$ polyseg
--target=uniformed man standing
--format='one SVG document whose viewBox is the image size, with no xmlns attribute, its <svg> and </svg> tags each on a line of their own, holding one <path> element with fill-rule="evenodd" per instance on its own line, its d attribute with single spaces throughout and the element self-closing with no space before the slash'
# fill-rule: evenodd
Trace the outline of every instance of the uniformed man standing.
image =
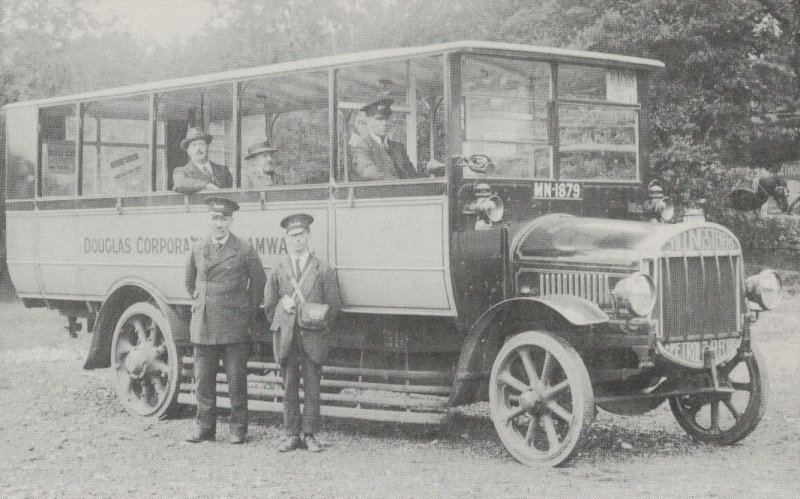
<svg viewBox="0 0 800 499">
<path fill-rule="evenodd" d="M 219 360 L 223 360 L 226 373 L 231 405 L 230 426 L 230 443 L 241 444 L 246 439 L 248 420 L 247 395 L 247 361 L 250 354 L 251 344 L 248 328 L 261 302 L 266 278 L 260 259 L 250 243 L 237 237 L 230 232 L 233 212 L 240 208 L 236 202 L 220 197 L 211 197 L 206 200 L 209 210 L 210 236 L 194 246 L 187 262 L 185 272 L 185 287 L 193 299 L 190 333 L 194 351 L 197 409 L 195 430 L 187 441 L 195 443 L 216 438 L 216 377 Z"/>
<path fill-rule="evenodd" d="M 265 291 L 265 312 L 271 324 L 275 357 L 282 367 L 285 388 L 284 409 L 285 438 L 277 449 L 281 452 L 302 448 L 317 452 L 324 450 L 314 436 L 319 427 L 320 413 L 320 383 L 323 363 L 328 353 L 328 325 L 341 310 L 341 297 L 335 271 L 309 251 L 308 241 L 313 217 L 307 214 L 299 213 L 284 218 L 280 226 L 286 230 L 286 237 L 289 247 L 289 255 L 277 263 L 270 274 Z M 309 304 L 328 305 L 326 320 L 307 328 L 297 317 L 304 315 L 300 308 Z M 300 412 L 299 390 L 301 373 L 303 378 L 304 400 L 304 410 L 301 418 Z"/>
</svg>

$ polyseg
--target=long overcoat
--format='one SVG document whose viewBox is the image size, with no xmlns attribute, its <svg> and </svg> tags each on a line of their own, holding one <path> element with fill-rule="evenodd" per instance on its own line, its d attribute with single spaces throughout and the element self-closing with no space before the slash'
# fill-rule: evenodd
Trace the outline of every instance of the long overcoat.
<svg viewBox="0 0 800 499">
<path fill-rule="evenodd" d="M 266 277 L 261 261 L 252 245 L 230 233 L 228 240 L 218 250 L 210 237 L 194 246 L 186 264 L 185 273 L 185 288 L 194 299 L 190 327 L 191 342 L 198 344 L 225 344 L 250 341 L 248 326 L 262 299 Z"/>
<path fill-rule="evenodd" d="M 266 315 L 271 324 L 270 328 L 273 332 L 273 345 L 275 358 L 279 363 L 284 361 L 288 355 L 293 337 L 299 332 L 304 350 L 315 363 L 322 364 L 328 356 L 328 329 L 321 331 L 310 331 L 297 326 L 295 314 L 288 314 L 280 303 L 282 296 L 294 294 L 292 265 L 290 257 L 280 259 L 270 272 L 264 294 L 265 310 Z M 332 322 L 341 310 L 342 300 L 335 270 L 314 255 L 309 255 L 305 271 L 309 273 L 302 284 L 301 289 L 306 301 L 314 303 L 329 304 L 328 323 Z"/>
<path fill-rule="evenodd" d="M 197 192 L 204 189 L 208 183 L 213 183 L 220 188 L 230 188 L 233 184 L 232 176 L 225 166 L 210 162 L 213 174 L 213 178 L 207 174 L 204 170 L 198 167 L 194 162 L 191 161 L 184 166 L 176 168 L 173 172 L 173 190 L 183 194 L 189 194 Z"/>
</svg>

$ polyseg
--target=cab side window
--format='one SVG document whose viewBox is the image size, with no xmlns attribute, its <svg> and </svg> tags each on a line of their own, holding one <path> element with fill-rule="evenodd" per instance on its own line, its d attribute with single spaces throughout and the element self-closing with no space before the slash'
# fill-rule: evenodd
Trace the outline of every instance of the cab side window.
<svg viewBox="0 0 800 499">
<path fill-rule="evenodd" d="M 83 105 L 83 134 L 81 143 L 83 164 L 82 187 L 82 194 L 107 194 L 142 193 L 151 191 L 151 177 L 150 144 L 151 139 L 150 106 L 149 96 L 144 95 L 127 98 L 89 102 Z"/>
<path fill-rule="evenodd" d="M 172 172 L 177 168 L 187 164 L 190 160 L 180 143 L 185 139 L 188 128 L 201 128 L 213 137 L 209 145 L 208 157 L 211 162 L 227 167 L 233 177 L 235 166 L 235 137 L 233 123 L 233 84 L 220 84 L 172 91 L 156 95 L 156 118 L 157 122 L 156 153 L 156 181 L 158 190 L 172 190 Z"/>
<path fill-rule="evenodd" d="M 336 176 L 339 181 L 367 181 L 423 178 L 430 176 L 425 167 L 433 160 L 443 162 L 444 149 L 443 64 L 441 56 L 343 67 L 337 71 L 337 129 L 338 152 Z"/>
<path fill-rule="evenodd" d="M 328 183 L 330 174 L 328 87 L 328 74 L 324 70 L 304 73 L 272 76 L 243 82 L 240 88 L 241 172 L 241 186 L 245 189 L 254 189 L 276 185 L 298 185 Z"/>
<path fill-rule="evenodd" d="M 77 128 L 77 105 L 64 105 L 44 108 L 40 110 L 40 154 L 42 165 L 42 178 L 41 195 L 46 196 L 60 196 L 77 194 L 76 140 Z"/>
<path fill-rule="evenodd" d="M 493 161 L 495 169 L 486 173 L 490 176 L 512 178 L 553 178 L 553 148 L 551 132 L 552 120 L 550 111 L 552 95 L 552 76 L 550 63 L 508 59 L 497 57 L 464 56 L 462 60 L 461 117 L 462 155 L 469 157 L 474 154 L 488 155 Z M 463 173 L 465 177 L 475 176 L 473 172 L 465 168 Z"/>
</svg>

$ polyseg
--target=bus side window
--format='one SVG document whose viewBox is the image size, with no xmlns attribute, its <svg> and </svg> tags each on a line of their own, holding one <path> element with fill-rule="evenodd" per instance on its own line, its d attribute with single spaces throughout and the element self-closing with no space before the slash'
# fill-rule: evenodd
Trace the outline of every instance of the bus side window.
<svg viewBox="0 0 800 499">
<path fill-rule="evenodd" d="M 233 123 L 233 84 L 221 84 L 204 87 L 177 90 L 156 95 L 156 114 L 157 126 L 156 149 L 157 153 L 156 172 L 156 183 L 158 191 L 173 190 L 173 170 L 189 163 L 189 159 L 181 144 L 191 126 L 202 128 L 213 137 L 209 145 L 208 157 L 211 162 L 225 166 L 235 177 L 235 139 Z"/>
<path fill-rule="evenodd" d="M 77 194 L 77 176 L 75 143 L 77 128 L 77 106 L 72 104 L 43 108 L 40 112 L 40 125 L 42 173 L 42 185 L 41 192 L 43 196 L 60 196 Z"/>
<path fill-rule="evenodd" d="M 303 73 L 274 76 L 243 82 L 240 91 L 240 113 L 242 176 L 241 188 L 254 189 L 276 185 L 298 185 L 328 183 L 329 179 L 329 156 L 328 79 L 327 72 L 315 71 Z"/>
<path fill-rule="evenodd" d="M 34 197 L 35 182 L 37 167 L 37 146 L 38 112 L 37 108 L 32 106 L 5 109 L 6 125 L 5 131 L 6 135 L 7 156 L 6 171 L 6 186 L 5 195 L 7 199 L 30 199 Z"/>
<path fill-rule="evenodd" d="M 95 101 L 84 104 L 83 115 L 82 159 L 83 163 L 82 193 L 86 195 L 97 194 L 114 195 L 132 193 L 145 193 L 151 191 L 150 136 L 151 132 L 149 96 L 144 95 L 118 99 Z"/>
</svg>

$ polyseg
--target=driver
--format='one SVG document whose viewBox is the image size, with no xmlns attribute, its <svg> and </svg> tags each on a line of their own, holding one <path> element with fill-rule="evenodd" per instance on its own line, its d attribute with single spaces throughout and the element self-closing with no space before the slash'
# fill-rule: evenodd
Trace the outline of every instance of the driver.
<svg viewBox="0 0 800 499">
<path fill-rule="evenodd" d="M 353 174 L 351 180 L 359 181 L 416 178 L 426 176 L 424 172 L 419 172 L 410 161 L 404 144 L 388 138 L 390 124 L 392 99 L 386 98 L 367 105 L 361 108 L 364 115 L 366 133 L 352 136 L 349 143 L 353 160 Z"/>
</svg>

